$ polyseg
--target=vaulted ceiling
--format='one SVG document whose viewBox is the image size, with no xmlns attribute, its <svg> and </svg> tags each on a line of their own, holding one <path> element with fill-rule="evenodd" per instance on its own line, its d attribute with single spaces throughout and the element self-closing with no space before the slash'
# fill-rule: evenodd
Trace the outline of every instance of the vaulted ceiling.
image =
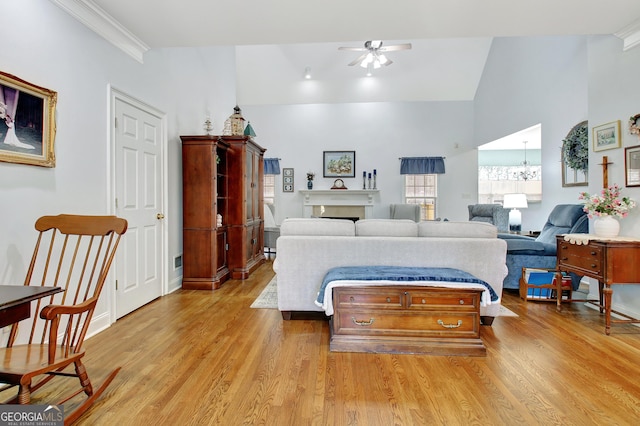
<svg viewBox="0 0 640 426">
<path fill-rule="evenodd" d="M 640 0 L 397 0 L 393 2 L 378 0 L 253 0 L 231 1 L 194 0 L 50 0 L 140 61 L 146 50 L 171 47 L 236 46 L 238 97 L 250 103 L 303 103 L 312 98 L 314 102 L 429 100 L 473 100 L 493 37 L 614 34 L 624 40 L 624 46 L 630 48 L 640 43 Z M 346 66 L 358 53 L 338 51 L 338 46 L 362 46 L 365 41 L 374 39 L 414 44 L 411 50 L 388 54 L 395 63 L 375 73 L 375 82 L 365 82 L 363 69 Z M 301 87 L 305 67 L 310 67 L 314 80 L 323 84 L 323 90 L 313 89 L 314 82 Z M 275 90 L 265 92 L 265 82 Z M 274 99 L 276 92 L 283 99 Z"/>
</svg>

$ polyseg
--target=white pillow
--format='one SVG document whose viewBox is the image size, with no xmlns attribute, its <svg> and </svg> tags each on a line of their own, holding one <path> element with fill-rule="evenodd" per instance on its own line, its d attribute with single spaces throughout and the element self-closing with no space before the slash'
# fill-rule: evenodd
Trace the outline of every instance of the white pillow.
<svg viewBox="0 0 640 426">
<path fill-rule="evenodd" d="M 296 235 L 303 236 L 354 236 L 356 231 L 353 220 L 341 219 L 315 218 L 289 218 L 282 221 L 280 228 L 280 236 L 287 236 Z"/>
<path fill-rule="evenodd" d="M 497 238 L 497 227 L 489 223 L 472 221 L 466 222 L 438 221 L 421 221 L 418 225 L 418 235 L 421 237 L 448 237 L 471 238 Z"/>
<path fill-rule="evenodd" d="M 383 237 L 387 236 L 398 237 L 418 237 L 418 225 L 415 221 L 406 219 L 396 220 L 398 219 L 364 219 L 356 222 L 356 236 L 379 236 Z"/>
</svg>

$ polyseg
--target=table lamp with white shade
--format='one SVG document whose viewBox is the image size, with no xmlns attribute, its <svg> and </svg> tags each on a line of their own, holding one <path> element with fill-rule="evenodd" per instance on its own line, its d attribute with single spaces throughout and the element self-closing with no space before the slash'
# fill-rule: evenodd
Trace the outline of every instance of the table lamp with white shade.
<svg viewBox="0 0 640 426">
<path fill-rule="evenodd" d="M 512 194 L 505 194 L 504 197 L 503 207 L 505 208 L 512 209 L 509 213 L 509 231 L 512 233 L 521 233 L 521 213 L 518 209 L 524 208 L 528 207 L 527 201 L 526 194 L 518 193 L 514 193 Z"/>
</svg>

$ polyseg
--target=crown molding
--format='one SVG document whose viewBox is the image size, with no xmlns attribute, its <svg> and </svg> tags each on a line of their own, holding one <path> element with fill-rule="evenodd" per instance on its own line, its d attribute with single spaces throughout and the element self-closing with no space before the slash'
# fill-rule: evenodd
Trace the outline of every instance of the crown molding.
<svg viewBox="0 0 640 426">
<path fill-rule="evenodd" d="M 144 43 L 101 8 L 91 0 L 50 0 L 74 18 L 135 59 L 139 62 L 143 64 L 143 54 L 151 48 Z"/>
<path fill-rule="evenodd" d="M 640 45 L 640 20 L 638 20 L 633 23 L 622 29 L 614 34 L 614 35 L 623 40 L 623 50 L 625 51 L 637 46 Z"/>
</svg>

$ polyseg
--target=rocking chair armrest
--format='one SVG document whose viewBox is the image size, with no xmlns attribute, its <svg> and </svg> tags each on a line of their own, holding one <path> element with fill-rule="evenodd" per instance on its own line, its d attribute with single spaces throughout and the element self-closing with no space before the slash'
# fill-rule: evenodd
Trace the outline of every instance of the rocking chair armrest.
<svg viewBox="0 0 640 426">
<path fill-rule="evenodd" d="M 97 299 L 93 298 L 79 304 L 67 306 L 63 305 L 50 305 L 46 306 L 41 310 L 40 314 L 40 318 L 47 320 L 52 320 L 59 315 L 68 314 L 73 315 L 85 312 L 90 310 L 94 308 L 97 302 Z"/>
</svg>

